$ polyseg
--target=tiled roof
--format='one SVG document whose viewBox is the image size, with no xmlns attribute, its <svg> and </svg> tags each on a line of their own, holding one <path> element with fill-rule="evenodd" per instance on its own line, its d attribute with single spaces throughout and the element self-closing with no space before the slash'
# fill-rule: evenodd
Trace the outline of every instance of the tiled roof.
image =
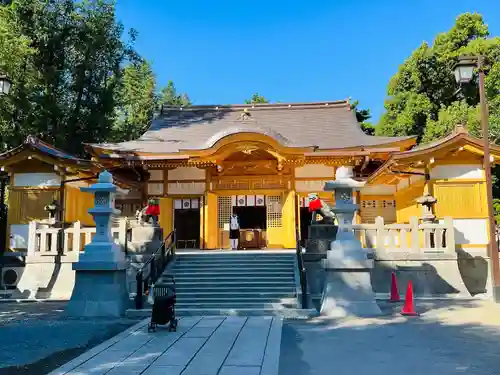
<svg viewBox="0 0 500 375">
<path fill-rule="evenodd" d="M 347 101 L 288 104 L 261 104 L 251 105 L 178 107 L 165 107 L 162 112 L 153 122 L 150 128 L 137 140 L 113 144 L 95 144 L 90 146 L 124 152 L 174 153 L 183 150 L 205 149 L 210 147 L 220 139 L 230 134 L 246 132 L 255 132 L 269 135 L 285 146 L 294 147 L 316 147 L 320 149 L 337 149 L 381 145 L 407 139 L 413 137 L 380 137 L 366 135 L 361 129 Z"/>
<path fill-rule="evenodd" d="M 78 158 L 73 155 L 67 153 L 49 144 L 44 142 L 33 136 L 28 136 L 22 144 L 16 147 L 5 152 L 0 154 L 0 159 L 5 159 L 26 149 L 26 148 L 30 148 L 38 150 L 42 153 L 49 155 L 56 158 L 74 161 L 75 162 L 88 163 L 91 161 L 87 160 Z"/>
</svg>

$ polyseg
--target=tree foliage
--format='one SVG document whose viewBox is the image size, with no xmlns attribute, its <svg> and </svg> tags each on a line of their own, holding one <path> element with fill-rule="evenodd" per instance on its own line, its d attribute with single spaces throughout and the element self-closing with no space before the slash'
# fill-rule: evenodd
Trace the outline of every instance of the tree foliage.
<svg viewBox="0 0 500 375">
<path fill-rule="evenodd" d="M 176 87 L 172 81 L 168 81 L 167 86 L 161 89 L 159 96 L 159 105 L 179 106 L 184 107 L 191 105 L 191 101 L 186 93 L 181 93 L 183 94 L 178 93 Z"/>
<path fill-rule="evenodd" d="M 371 118 L 371 114 L 369 109 L 359 109 L 359 101 L 357 100 L 351 104 L 351 110 L 355 110 L 355 112 L 356 118 L 361 127 L 362 131 L 368 135 L 374 135 L 375 133 L 375 128 L 372 123 L 367 121 Z"/>
<path fill-rule="evenodd" d="M 150 124 L 153 118 L 157 101 L 157 96 L 155 92 L 156 80 L 150 65 L 147 61 L 128 64 L 123 70 L 122 76 L 117 93 L 116 117 L 113 128 L 112 137 L 115 141 L 120 141 L 136 139 L 141 136 Z"/>
<path fill-rule="evenodd" d="M 186 94 L 177 95 L 172 82 L 160 94 L 156 94 L 156 83 L 150 65 L 137 54 L 133 47 L 137 34 L 134 30 L 126 30 L 115 18 L 115 2 L 110 0 L 13 0 L 0 2 L 0 72 L 7 73 L 14 83 L 10 95 L 0 98 L 0 151 L 18 145 L 28 134 L 35 135 L 44 140 L 72 153 L 84 155 L 83 144 L 87 142 L 117 141 L 137 138 L 150 123 L 159 102 L 178 102 L 184 105 L 190 101 Z"/>
<path fill-rule="evenodd" d="M 259 95 L 258 93 L 254 93 L 250 99 L 245 100 L 245 104 L 257 104 L 262 103 L 260 104 L 270 103 L 270 101 L 263 96 Z"/>
<path fill-rule="evenodd" d="M 480 14 L 465 13 L 459 16 L 454 25 L 449 31 L 438 35 L 432 45 L 424 43 L 412 53 L 410 57 L 400 66 L 398 71 L 391 79 L 388 86 L 388 97 L 385 102 L 385 110 L 376 129 L 376 134 L 393 136 L 414 135 L 418 136 L 419 141 L 428 142 L 449 134 L 457 124 L 465 125 L 472 134 L 480 135 L 478 104 L 479 100 L 477 82 L 460 88 L 455 81 L 452 70 L 459 56 L 481 54 L 487 56 L 488 60 L 486 84 L 488 100 L 490 105 L 490 139 L 497 143 L 500 139 L 500 37 L 490 37 L 488 28 Z"/>
</svg>

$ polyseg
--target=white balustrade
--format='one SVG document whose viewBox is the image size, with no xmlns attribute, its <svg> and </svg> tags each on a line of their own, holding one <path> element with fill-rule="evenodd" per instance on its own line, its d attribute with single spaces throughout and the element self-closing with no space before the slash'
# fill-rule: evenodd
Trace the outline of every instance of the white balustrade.
<svg viewBox="0 0 500 375">
<path fill-rule="evenodd" d="M 453 221 L 451 217 L 445 217 L 442 223 L 419 223 L 418 217 L 411 217 L 409 223 L 405 224 L 385 224 L 383 217 L 377 217 L 374 224 L 361 224 L 343 225 L 343 227 L 353 230 L 359 240 L 364 248 L 380 252 L 433 253 L 451 253 L 455 252 L 455 243 Z"/>
<path fill-rule="evenodd" d="M 85 245 L 91 242 L 93 236 L 96 232 L 96 227 L 85 227 L 78 221 L 71 226 L 66 228 L 61 228 L 51 227 L 46 224 L 35 221 L 29 222 L 28 251 L 27 255 L 58 255 L 58 249 L 61 248 L 64 255 L 77 254 L 84 249 Z M 128 219 L 124 217 L 116 221 L 111 229 L 112 235 L 116 243 L 120 245 L 124 248 L 126 240 L 127 231 L 129 227 Z M 63 241 L 62 245 L 59 241 Z"/>
</svg>

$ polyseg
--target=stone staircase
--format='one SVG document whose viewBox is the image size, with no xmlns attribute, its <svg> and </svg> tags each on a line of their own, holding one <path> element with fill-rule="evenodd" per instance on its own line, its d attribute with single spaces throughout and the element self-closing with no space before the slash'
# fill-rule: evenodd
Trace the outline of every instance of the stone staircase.
<svg viewBox="0 0 500 375">
<path fill-rule="evenodd" d="M 300 286 L 298 278 L 295 252 L 286 250 L 267 251 L 203 251 L 179 252 L 176 256 L 176 261 L 164 272 L 175 277 L 177 292 L 177 303 L 176 307 L 178 315 L 279 315 L 293 318 L 308 317 L 315 314 L 315 310 L 301 310 L 299 300 Z"/>
</svg>

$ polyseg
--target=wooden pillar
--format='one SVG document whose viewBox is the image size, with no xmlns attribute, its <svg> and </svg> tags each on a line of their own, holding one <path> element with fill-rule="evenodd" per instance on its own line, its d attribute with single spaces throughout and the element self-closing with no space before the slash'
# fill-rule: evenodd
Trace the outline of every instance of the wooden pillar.
<svg viewBox="0 0 500 375">
<path fill-rule="evenodd" d="M 218 208 L 217 195 L 212 192 L 207 192 L 204 201 L 204 208 L 205 212 L 204 219 L 204 232 L 203 234 L 205 246 L 206 249 L 216 249 L 218 244 Z"/>
</svg>

